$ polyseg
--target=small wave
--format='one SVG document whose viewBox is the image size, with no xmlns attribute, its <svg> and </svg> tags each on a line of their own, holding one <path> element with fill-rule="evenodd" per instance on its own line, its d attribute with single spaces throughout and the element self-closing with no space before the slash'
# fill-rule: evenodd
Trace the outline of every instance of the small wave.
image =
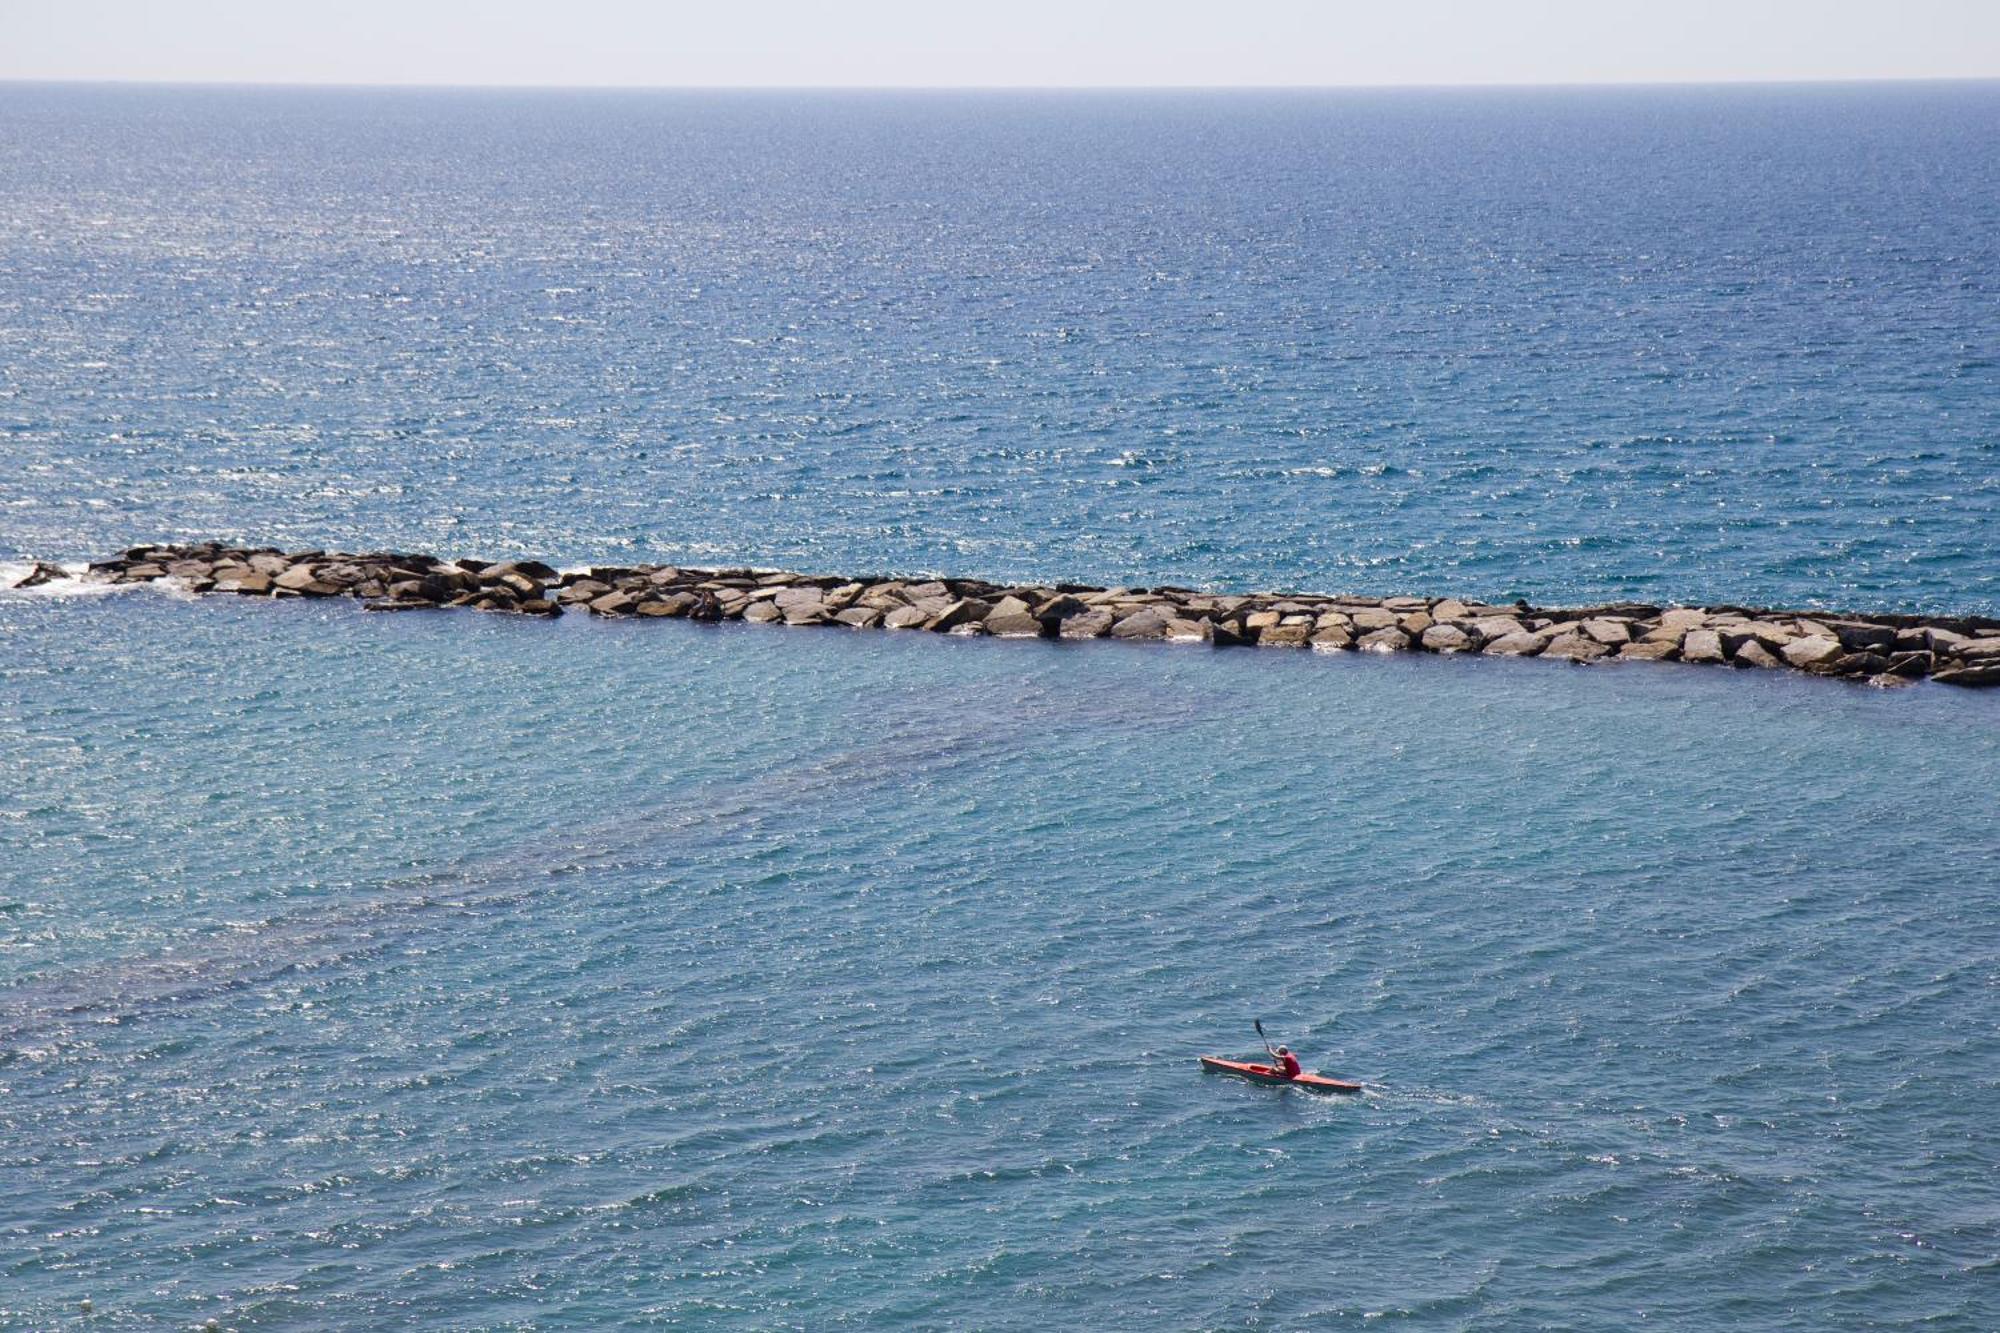
<svg viewBox="0 0 2000 1333">
<path fill-rule="evenodd" d="M 147 586 L 138 583 L 118 584 L 89 576 L 87 563 L 67 562 L 56 566 L 64 571 L 64 577 L 30 587 L 22 588 L 12 586 L 31 574 L 36 562 L 0 562 L 0 597 L 24 599 L 53 600 L 101 597 L 126 594 Z"/>
</svg>

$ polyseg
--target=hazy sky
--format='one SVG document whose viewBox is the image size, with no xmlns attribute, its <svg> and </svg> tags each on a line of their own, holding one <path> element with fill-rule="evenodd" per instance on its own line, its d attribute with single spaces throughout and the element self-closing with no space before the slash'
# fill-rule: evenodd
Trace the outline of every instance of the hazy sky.
<svg viewBox="0 0 2000 1333">
<path fill-rule="evenodd" d="M 1765 80 L 2000 76 L 2000 0 L 1088 0 L 725 0 L 712 4 L 649 0 L 0 0 L 0 78 L 431 84 L 988 86 L 997 85 L 1308 85 Z"/>
</svg>

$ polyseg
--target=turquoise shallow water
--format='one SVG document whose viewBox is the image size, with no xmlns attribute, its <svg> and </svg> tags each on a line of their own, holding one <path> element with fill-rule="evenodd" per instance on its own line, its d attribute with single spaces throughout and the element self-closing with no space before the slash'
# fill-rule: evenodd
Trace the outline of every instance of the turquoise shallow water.
<svg viewBox="0 0 2000 1333">
<path fill-rule="evenodd" d="M 361 614 L 352 605 L 0 593 L 0 1327 L 1246 1327 L 1999 1328 L 2000 697 L 1930 685 L 1889 694 L 1782 674 L 1009 642 L 800 630 Z M 177 536 L 477 553 L 1576 600 L 1626 596 L 2000 612 L 1998 90 L 1976 87 L 1234 97 L 444 95 L 0 87 L 0 557 L 82 558 Z M 1252 1051 L 1256 1018 L 1367 1096 L 1314 1102 L 1200 1075 L 1196 1053 Z"/>
<path fill-rule="evenodd" d="M 1699 670 L 990 642 L 800 630 L 364 615 L 347 606 L 180 601 L 146 591 L 98 600 L 0 602 L 7 901 L 0 916 L 2 1318 L 48 1328 L 90 1296 L 92 1326 L 607 1326 L 1331 1326 L 1983 1327 L 1993 1322 L 1999 1230 L 1993 944 L 2000 701 L 1932 685 L 1900 694 Z M 1310 1101 L 1200 1075 L 1194 1054 L 1254 1048 L 1253 1015 L 1326 1068 L 1376 1085 L 1359 1100 Z"/>
</svg>

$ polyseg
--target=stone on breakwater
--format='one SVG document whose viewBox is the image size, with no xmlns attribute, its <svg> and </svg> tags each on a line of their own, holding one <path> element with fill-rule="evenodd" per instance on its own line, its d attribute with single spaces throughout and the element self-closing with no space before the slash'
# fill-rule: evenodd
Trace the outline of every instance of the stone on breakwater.
<svg viewBox="0 0 2000 1333">
<path fill-rule="evenodd" d="M 1380 628 L 1366 634 L 1358 641 L 1357 646 L 1360 651 L 1389 653 L 1407 650 L 1410 646 L 1410 637 L 1399 628 Z"/>
<path fill-rule="evenodd" d="M 1964 687 L 1981 688 L 2000 686 L 2000 662 L 1987 662 L 1979 664 L 1953 668 L 1939 672 L 1931 678 L 1941 683 Z"/>
<path fill-rule="evenodd" d="M 1684 662 L 1700 664 L 1719 664 L 1726 661 L 1721 636 L 1714 630 L 1700 629 L 1687 632 L 1681 644 L 1681 658 Z"/>
<path fill-rule="evenodd" d="M 1421 644 L 1427 650 L 1439 653 L 1455 653 L 1468 651 L 1474 646 L 1471 637 L 1463 630 L 1450 624 L 1436 624 L 1425 630 L 1421 637 Z"/>
<path fill-rule="evenodd" d="M 1836 660 L 1845 653 L 1838 638 L 1814 636 L 1792 641 L 1781 650 L 1781 655 L 1788 664 L 1801 669 L 1809 669 Z"/>
<path fill-rule="evenodd" d="M 1499 636 L 1485 644 L 1483 650 L 1486 654 L 1512 656 L 1536 656 L 1542 653 L 1548 642 L 1546 637 L 1538 633 L 1520 631 Z"/>
<path fill-rule="evenodd" d="M 1088 611 L 1062 620 L 1059 626 L 1059 636 L 1066 639 L 1094 638 L 1106 636 L 1113 626 L 1113 615 L 1107 611 Z"/>
</svg>

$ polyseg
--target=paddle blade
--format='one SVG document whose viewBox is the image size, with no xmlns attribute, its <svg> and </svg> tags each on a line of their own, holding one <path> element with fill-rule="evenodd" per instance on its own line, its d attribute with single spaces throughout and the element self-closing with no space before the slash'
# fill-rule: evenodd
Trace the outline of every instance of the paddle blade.
<svg viewBox="0 0 2000 1333">
<path fill-rule="evenodd" d="M 1253 1024 L 1257 1033 L 1261 1039 L 1267 1039 L 1261 1024 L 1261 1019 L 1253 1019 Z"/>
</svg>

